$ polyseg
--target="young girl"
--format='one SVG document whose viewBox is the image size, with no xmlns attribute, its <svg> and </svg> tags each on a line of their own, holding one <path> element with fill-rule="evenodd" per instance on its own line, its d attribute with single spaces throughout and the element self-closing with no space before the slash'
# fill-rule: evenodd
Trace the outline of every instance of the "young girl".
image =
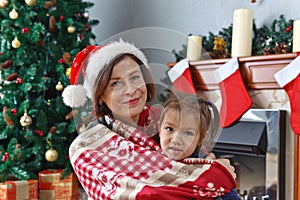
<svg viewBox="0 0 300 200">
<path fill-rule="evenodd" d="M 197 163 L 197 157 L 199 161 L 209 152 L 207 150 L 212 148 L 214 143 L 213 139 L 214 139 L 218 132 L 219 122 L 219 117 L 217 108 L 210 102 L 204 100 L 198 95 L 190 95 L 177 93 L 177 95 L 172 94 L 165 102 L 163 111 L 160 118 L 160 121 L 157 122 L 159 131 L 160 143 L 163 153 L 170 158 L 185 163 Z M 240 199 L 235 191 L 231 190 L 228 194 L 220 198 L 224 200 L 231 200 Z"/>
</svg>

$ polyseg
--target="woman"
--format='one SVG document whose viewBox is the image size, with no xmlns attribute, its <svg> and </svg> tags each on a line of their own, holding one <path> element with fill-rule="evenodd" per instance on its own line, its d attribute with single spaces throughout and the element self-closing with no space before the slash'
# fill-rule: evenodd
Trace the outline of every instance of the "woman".
<svg viewBox="0 0 300 200">
<path fill-rule="evenodd" d="M 67 87 L 64 92 L 63 97 L 66 104 L 72 106 L 78 106 L 85 103 L 78 100 L 86 99 L 83 94 L 92 99 L 97 119 L 89 125 L 88 129 L 79 135 L 73 142 L 70 148 L 70 157 L 74 170 L 87 193 L 93 199 L 179 199 L 210 199 L 214 197 L 223 195 L 236 186 L 234 170 L 227 160 L 222 159 L 216 160 L 212 154 L 201 163 L 194 166 L 181 163 L 171 160 L 163 155 L 159 146 L 151 137 L 158 131 L 153 128 L 156 124 L 158 111 L 145 104 L 154 97 L 154 87 L 150 74 L 147 69 L 147 60 L 142 52 L 133 45 L 119 40 L 103 47 L 89 47 L 78 54 L 73 63 L 74 71 L 83 71 L 84 77 L 84 86 L 78 86 Z M 77 84 L 76 81 L 69 81 L 73 84 Z"/>
</svg>

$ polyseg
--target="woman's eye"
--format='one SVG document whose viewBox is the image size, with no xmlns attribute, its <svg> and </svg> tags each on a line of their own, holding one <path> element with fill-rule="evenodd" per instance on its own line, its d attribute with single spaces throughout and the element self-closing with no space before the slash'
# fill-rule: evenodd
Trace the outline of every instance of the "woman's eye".
<svg viewBox="0 0 300 200">
<path fill-rule="evenodd" d="M 131 78 L 131 80 L 135 81 L 140 79 L 140 75 L 133 75 Z"/>
<path fill-rule="evenodd" d="M 115 88 L 121 87 L 121 85 L 122 85 L 120 81 L 116 81 L 112 82 L 111 86 Z"/>
</svg>

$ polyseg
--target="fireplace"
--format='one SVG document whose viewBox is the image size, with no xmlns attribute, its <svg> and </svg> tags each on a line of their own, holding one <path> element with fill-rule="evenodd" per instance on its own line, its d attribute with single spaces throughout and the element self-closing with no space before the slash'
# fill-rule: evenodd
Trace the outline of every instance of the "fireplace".
<svg viewBox="0 0 300 200">
<path fill-rule="evenodd" d="M 274 109 L 249 109 L 242 117 L 239 121 L 229 127 L 222 129 L 216 141 L 213 151 L 217 157 L 225 157 L 229 159 L 236 168 L 237 178 L 237 191 L 244 199 L 257 200 L 263 199 L 276 200 L 285 199 L 285 141 L 286 119 L 286 111 Z"/>
</svg>

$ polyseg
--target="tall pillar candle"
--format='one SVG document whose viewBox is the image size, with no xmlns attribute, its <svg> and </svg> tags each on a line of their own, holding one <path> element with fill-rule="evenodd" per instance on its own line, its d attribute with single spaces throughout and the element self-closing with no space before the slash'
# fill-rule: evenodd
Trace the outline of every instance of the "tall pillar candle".
<svg viewBox="0 0 300 200">
<path fill-rule="evenodd" d="M 234 11 L 233 21 L 232 40 L 232 44 L 231 55 L 232 57 L 236 57 L 251 56 L 252 48 L 252 41 L 253 21 L 253 15 L 252 10 L 248 9 L 238 9 Z"/>
<path fill-rule="evenodd" d="M 300 20 L 295 20 L 293 23 L 293 52 L 296 53 L 296 52 L 299 53 L 300 51 Z"/>
<path fill-rule="evenodd" d="M 187 59 L 190 61 L 194 61 L 199 60 L 201 59 L 202 47 L 202 37 L 194 35 L 188 37 L 187 46 Z"/>
</svg>

